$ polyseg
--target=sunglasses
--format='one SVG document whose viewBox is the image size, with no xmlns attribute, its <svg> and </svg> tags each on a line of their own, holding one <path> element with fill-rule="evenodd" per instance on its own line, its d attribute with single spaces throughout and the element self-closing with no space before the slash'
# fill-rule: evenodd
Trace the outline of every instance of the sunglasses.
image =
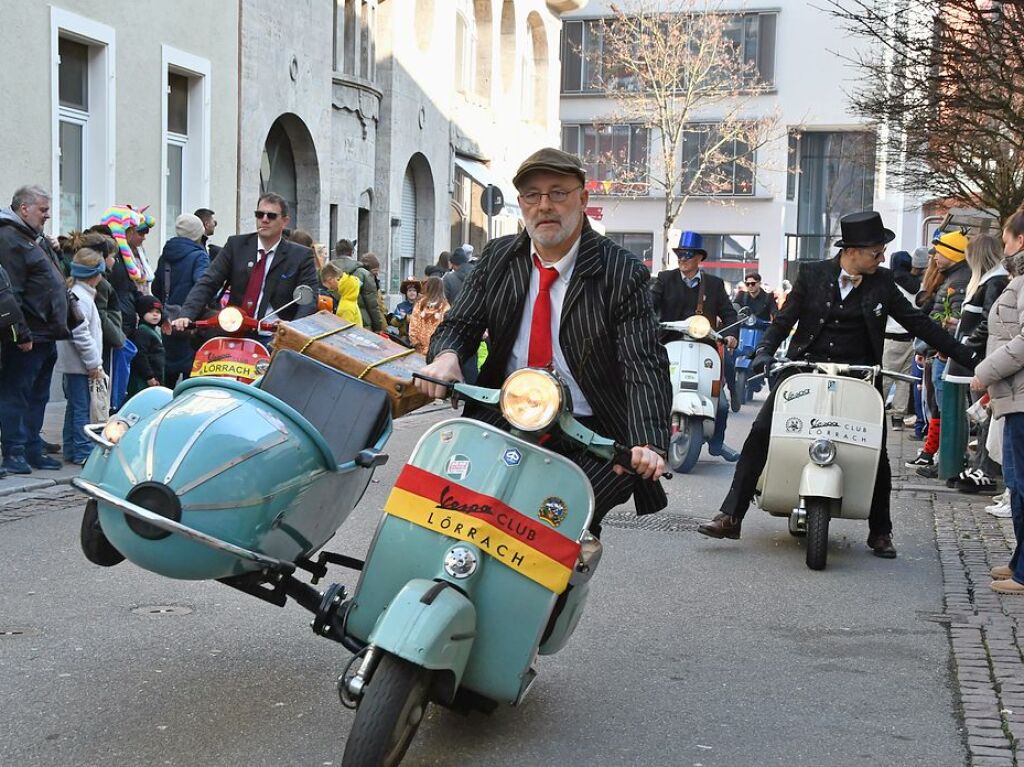
<svg viewBox="0 0 1024 767">
<path fill-rule="evenodd" d="M 757 281 L 745 281 L 745 285 L 748 286 L 754 286 L 756 285 L 760 283 Z"/>
<path fill-rule="evenodd" d="M 270 221 L 273 221 L 279 218 L 280 214 L 276 212 L 256 210 L 254 214 L 257 220 L 265 218 Z"/>
</svg>

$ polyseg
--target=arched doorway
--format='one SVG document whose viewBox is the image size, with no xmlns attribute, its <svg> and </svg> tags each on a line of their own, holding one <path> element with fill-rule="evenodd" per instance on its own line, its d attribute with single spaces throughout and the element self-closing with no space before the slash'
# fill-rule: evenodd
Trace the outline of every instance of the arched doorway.
<svg viewBox="0 0 1024 767">
<path fill-rule="evenodd" d="M 417 153 L 410 159 L 403 177 L 401 192 L 401 223 L 398 239 L 398 261 L 391 277 L 391 289 L 396 292 L 399 280 L 422 274 L 427 265 L 433 262 L 435 204 L 433 175 L 425 155 Z"/>
<path fill-rule="evenodd" d="M 320 214 L 320 187 L 319 168 L 316 151 L 310 132 L 303 121 L 296 115 L 288 113 L 278 117 L 272 125 L 265 142 L 260 167 L 260 194 L 273 192 L 285 198 L 290 208 L 290 229 L 306 229 L 315 238 L 319 238 Z"/>
</svg>

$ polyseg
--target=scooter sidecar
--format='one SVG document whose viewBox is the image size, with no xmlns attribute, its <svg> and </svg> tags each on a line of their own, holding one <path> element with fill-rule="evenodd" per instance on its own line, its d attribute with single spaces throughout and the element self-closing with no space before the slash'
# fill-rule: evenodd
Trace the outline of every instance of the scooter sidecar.
<svg viewBox="0 0 1024 767">
<path fill-rule="evenodd" d="M 386 392 L 295 352 L 281 351 L 275 356 L 266 375 L 254 386 L 220 378 L 194 378 L 180 383 L 175 390 L 149 389 L 131 399 L 117 416 L 118 429 L 92 428 L 91 436 L 99 445 L 74 484 L 96 500 L 103 532 L 114 547 L 138 566 L 168 577 L 184 579 L 219 579 L 289 563 L 310 556 L 333 536 L 365 491 L 392 427 Z"/>
</svg>

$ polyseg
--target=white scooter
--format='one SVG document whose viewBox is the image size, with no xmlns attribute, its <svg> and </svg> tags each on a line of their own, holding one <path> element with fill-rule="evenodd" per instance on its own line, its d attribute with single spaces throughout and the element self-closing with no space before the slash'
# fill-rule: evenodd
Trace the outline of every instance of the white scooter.
<svg viewBox="0 0 1024 767">
<path fill-rule="evenodd" d="M 746 320 L 750 311 L 744 307 L 738 314 L 739 321 L 718 331 L 713 329 L 708 317 L 695 315 L 683 320 L 659 323 L 662 329 L 681 333 L 684 338 L 666 343 L 673 394 L 671 432 L 668 461 L 674 472 L 689 473 L 697 463 L 702 447 L 713 437 L 717 410 L 729 407 L 723 391 L 722 372 L 722 358 L 717 344 L 723 339 L 722 333 Z M 707 340 L 713 341 L 716 345 L 707 344 Z"/>
<path fill-rule="evenodd" d="M 759 481 L 755 502 L 770 515 L 789 518 L 789 532 L 795 536 L 806 536 L 806 565 L 819 571 L 826 566 L 830 519 L 868 519 L 883 438 L 884 403 L 875 383 L 880 375 L 914 382 L 913 377 L 871 366 L 784 360 L 771 368 L 771 375 L 794 369 L 802 370 L 777 384 L 767 461 Z"/>
</svg>

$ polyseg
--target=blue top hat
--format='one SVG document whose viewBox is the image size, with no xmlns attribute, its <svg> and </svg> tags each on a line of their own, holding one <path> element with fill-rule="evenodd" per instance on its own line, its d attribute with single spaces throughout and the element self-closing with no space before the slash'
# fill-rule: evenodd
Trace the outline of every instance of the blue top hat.
<svg viewBox="0 0 1024 767">
<path fill-rule="evenodd" d="M 703 238 L 701 234 L 691 231 L 682 231 L 678 246 L 673 249 L 677 256 L 682 257 L 689 257 L 690 254 L 700 255 L 704 259 L 708 256 L 707 252 L 703 247 Z"/>
</svg>

